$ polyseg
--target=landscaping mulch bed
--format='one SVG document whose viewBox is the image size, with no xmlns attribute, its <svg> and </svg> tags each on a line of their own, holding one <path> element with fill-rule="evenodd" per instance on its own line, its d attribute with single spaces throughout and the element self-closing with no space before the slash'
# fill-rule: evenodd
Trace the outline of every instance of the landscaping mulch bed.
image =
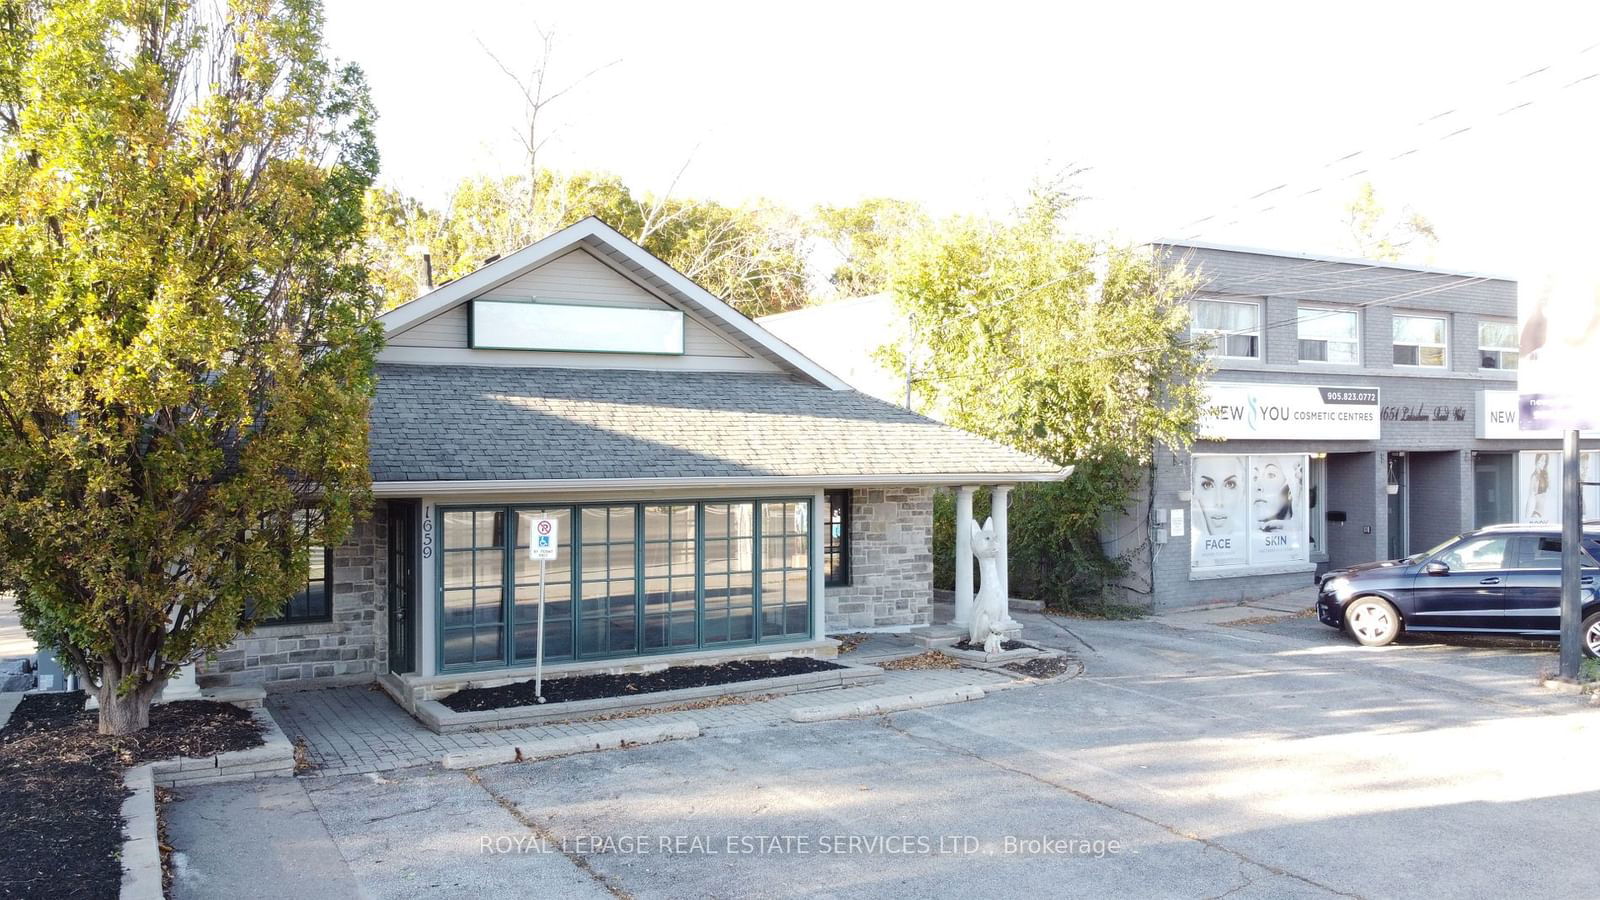
<svg viewBox="0 0 1600 900">
<path fill-rule="evenodd" d="M 97 735 L 97 714 L 83 709 L 86 697 L 81 691 L 26 695 L 0 734 L 0 836 L 5 836 L 6 851 L 0 865 L 0 898 L 115 898 L 121 885 L 121 806 L 127 794 L 121 779 L 126 767 L 177 756 L 204 756 L 263 745 L 259 725 L 247 710 L 211 701 L 184 701 L 152 707 L 149 728 L 136 735 L 120 738 Z"/>
<path fill-rule="evenodd" d="M 903 657 L 879 663 L 879 667 L 886 670 L 896 670 L 959 669 L 962 665 L 960 661 L 949 655 L 932 650 L 911 656 Z"/>
<path fill-rule="evenodd" d="M 953 645 L 953 649 L 972 652 L 984 652 L 984 647 L 982 643 L 974 644 L 968 639 L 964 638 Z M 1025 649 L 1031 649 L 1031 645 L 1015 640 L 1004 640 L 1001 645 L 1001 650 L 1006 651 Z"/>
<path fill-rule="evenodd" d="M 1078 669 L 1078 663 L 1070 658 L 1059 656 L 1044 656 L 1008 664 L 1002 667 L 1006 670 L 1032 678 L 1043 679 L 1053 678 Z"/>
<path fill-rule="evenodd" d="M 783 659 L 734 661 L 715 665 L 681 666 L 648 673 L 600 674 L 565 677 L 545 681 L 542 687 L 546 704 L 640 695 L 665 691 L 735 683 L 833 670 L 845 667 L 813 658 L 788 657 Z M 495 687 L 464 689 L 438 701 L 456 712 L 490 710 L 538 704 L 533 680 Z"/>
</svg>

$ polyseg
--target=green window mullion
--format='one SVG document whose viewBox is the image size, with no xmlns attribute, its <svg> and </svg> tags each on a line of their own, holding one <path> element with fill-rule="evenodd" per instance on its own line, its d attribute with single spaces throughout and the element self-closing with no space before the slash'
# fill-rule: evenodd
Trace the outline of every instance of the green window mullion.
<svg viewBox="0 0 1600 900">
<path fill-rule="evenodd" d="M 762 565 L 763 549 L 763 520 L 766 502 L 758 500 L 752 503 L 753 514 L 752 531 L 752 571 L 751 575 L 753 606 L 751 627 L 753 643 L 763 642 L 763 608 L 764 598 Z"/>
<path fill-rule="evenodd" d="M 517 613 L 517 540 L 517 516 L 510 506 L 501 509 L 501 546 L 506 549 L 501 560 L 501 659 L 509 669 L 518 660 L 515 645 L 517 634 L 514 623 Z"/>
<path fill-rule="evenodd" d="M 570 623 L 572 655 L 574 661 L 582 658 L 582 650 L 579 642 L 581 633 L 580 626 L 583 605 L 582 596 L 582 548 L 583 544 L 582 523 L 582 506 L 574 504 L 570 518 L 572 528 L 571 543 L 570 580 L 572 597 Z"/>
<path fill-rule="evenodd" d="M 704 648 L 704 583 L 705 579 L 704 530 L 704 503 L 695 501 L 694 523 L 695 533 L 694 537 L 695 595 L 695 627 L 696 635 L 695 648 Z"/>
<path fill-rule="evenodd" d="M 634 614 L 635 622 L 633 655 L 640 655 L 644 652 L 645 638 L 644 579 L 644 551 L 645 553 L 643 503 L 633 504 L 634 522 L 633 534 L 634 544 L 634 579 L 635 593 Z M 670 553 L 670 518 L 669 516 L 668 535 L 669 539 L 668 546 Z M 668 582 L 670 587 L 670 565 Z"/>
</svg>

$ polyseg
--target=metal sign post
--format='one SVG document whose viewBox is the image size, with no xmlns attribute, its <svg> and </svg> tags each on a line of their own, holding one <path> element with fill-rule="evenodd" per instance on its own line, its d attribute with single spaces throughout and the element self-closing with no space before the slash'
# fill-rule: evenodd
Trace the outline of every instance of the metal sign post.
<svg viewBox="0 0 1600 900">
<path fill-rule="evenodd" d="M 536 700 L 540 703 L 545 702 L 542 693 L 542 679 L 544 640 L 545 602 L 545 582 L 548 561 L 557 558 L 558 538 L 558 521 L 550 518 L 533 519 L 533 534 L 529 550 L 530 559 L 539 561 L 540 567 L 538 590 L 535 683 Z"/>
<path fill-rule="evenodd" d="M 1564 436 L 1563 492 L 1559 669 L 1562 678 L 1577 679 L 1582 659 L 1580 625 L 1582 619 L 1581 572 L 1583 517 L 1579 465 L 1580 455 L 1578 430 L 1569 429 Z"/>
</svg>

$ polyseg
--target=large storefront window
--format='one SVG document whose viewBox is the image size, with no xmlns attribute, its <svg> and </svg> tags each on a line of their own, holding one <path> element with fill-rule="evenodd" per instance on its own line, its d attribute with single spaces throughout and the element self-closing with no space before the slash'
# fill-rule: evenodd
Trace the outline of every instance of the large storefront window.
<svg viewBox="0 0 1600 900">
<path fill-rule="evenodd" d="M 497 661 L 504 657 L 505 512 L 501 510 L 455 510 L 443 513 L 443 547 L 440 564 L 442 649 L 445 659 L 452 664 L 474 664 Z"/>
<path fill-rule="evenodd" d="M 733 643 L 754 640 L 754 503 L 705 503 L 703 640 L 707 644 Z"/>
<path fill-rule="evenodd" d="M 644 507 L 644 629 L 643 638 L 645 649 L 655 651 L 696 646 L 697 640 L 696 602 L 697 594 L 697 506 L 690 504 L 653 505 Z"/>
<path fill-rule="evenodd" d="M 1278 455 L 1197 455 L 1192 458 L 1191 501 L 1191 569 L 1198 570 L 1285 565 L 1309 561 L 1309 521 L 1308 502 L 1309 456 L 1305 454 Z"/>
<path fill-rule="evenodd" d="M 580 541 L 578 551 L 580 574 L 578 641 L 579 654 L 583 656 L 602 656 L 633 652 L 637 646 L 638 581 L 636 571 L 635 506 L 582 507 L 580 518 Z"/>
<path fill-rule="evenodd" d="M 615 657 L 735 644 L 807 638 L 811 620 L 811 567 L 810 502 L 802 499 L 448 509 L 441 512 L 442 550 L 438 572 L 441 663 L 445 670 L 531 663 L 536 653 L 539 563 L 528 558 L 533 519 L 546 517 L 558 519 L 560 543 L 557 559 L 547 564 L 545 586 L 545 657 L 553 660 Z"/>
<path fill-rule="evenodd" d="M 803 501 L 763 504 L 761 571 L 762 633 L 764 638 L 805 635 L 809 627 L 809 504 Z"/>
<path fill-rule="evenodd" d="M 1518 453 L 1519 522 L 1542 524 L 1560 524 L 1562 517 L 1563 458 L 1559 451 L 1525 451 Z M 1581 451 L 1579 463 L 1583 513 L 1586 520 L 1594 518 L 1600 506 L 1600 451 Z"/>
<path fill-rule="evenodd" d="M 572 631 L 573 613 L 571 536 L 573 523 L 570 509 L 564 507 L 522 509 L 516 511 L 516 539 L 513 552 L 514 659 L 519 662 L 531 662 L 536 658 L 540 562 L 529 558 L 534 521 L 543 518 L 555 519 L 557 526 L 557 557 L 546 563 L 545 597 L 545 655 L 551 658 L 569 657 L 572 652 Z"/>
</svg>

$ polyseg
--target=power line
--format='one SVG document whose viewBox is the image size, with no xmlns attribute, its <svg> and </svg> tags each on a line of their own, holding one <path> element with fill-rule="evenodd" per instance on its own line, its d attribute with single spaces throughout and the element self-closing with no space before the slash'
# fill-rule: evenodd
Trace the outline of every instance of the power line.
<svg viewBox="0 0 1600 900">
<path fill-rule="evenodd" d="M 1495 104 L 1502 107 L 1491 115 L 1481 113 L 1470 122 L 1431 139 L 1406 142 L 1414 144 L 1396 152 L 1378 150 L 1377 145 L 1352 151 L 1324 164 L 1319 171 L 1325 171 L 1353 161 L 1359 168 L 1332 179 L 1320 175 L 1317 181 L 1292 179 L 1258 192 L 1217 212 L 1195 219 L 1176 230 L 1183 231 L 1219 219 L 1245 207 L 1257 200 L 1272 197 L 1296 200 L 1319 192 L 1335 184 L 1369 173 L 1373 165 L 1381 165 L 1409 157 L 1472 131 L 1480 125 L 1524 110 L 1546 99 L 1548 95 L 1591 84 L 1600 78 L 1600 70 L 1583 74 L 1509 105 Z M 1598 42 L 1585 47 L 1561 61 L 1540 66 L 1505 82 L 1500 89 L 1515 87 L 1525 81 L 1547 75 L 1559 66 L 1580 59 L 1600 46 Z M 1407 132 L 1443 123 L 1454 124 L 1461 121 L 1462 108 L 1452 107 L 1421 119 Z M 1273 202 L 1220 224 L 1233 226 L 1246 217 L 1269 212 L 1277 208 L 1278 202 Z M 1309 183 L 1310 187 L 1288 198 L 1293 188 Z M 1202 232 L 1197 231 L 1182 238 L 1188 240 L 1198 238 Z"/>
</svg>

